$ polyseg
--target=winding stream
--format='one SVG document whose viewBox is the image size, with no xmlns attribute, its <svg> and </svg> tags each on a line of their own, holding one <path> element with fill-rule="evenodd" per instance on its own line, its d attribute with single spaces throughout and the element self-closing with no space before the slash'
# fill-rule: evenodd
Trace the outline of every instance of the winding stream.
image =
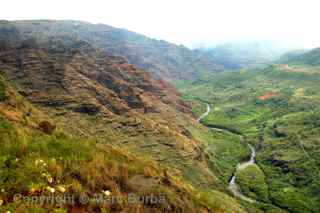
<svg viewBox="0 0 320 213">
<path fill-rule="evenodd" d="M 199 122 L 207 116 L 208 116 L 211 111 L 211 108 L 209 104 L 206 104 L 207 106 L 206 112 L 200 116 L 197 120 L 197 122 Z"/>
<path fill-rule="evenodd" d="M 246 196 L 240 191 L 239 187 L 236 182 L 236 176 L 237 171 L 244 169 L 249 166 L 251 165 L 255 165 L 255 162 L 256 152 L 255 148 L 248 143 L 247 144 L 249 148 L 250 148 L 251 152 L 250 160 L 239 164 L 236 166 L 235 171 L 232 176 L 230 180 L 228 188 L 233 194 L 235 196 L 239 198 L 248 202 L 253 203 L 258 202 Z M 205 113 L 200 116 L 197 120 L 199 122 L 207 116 L 211 112 L 211 108 L 209 104 L 205 104 L 207 105 L 207 109 Z M 226 129 L 212 128 L 210 129 L 226 132 L 229 134 L 234 134 Z M 238 135 L 242 141 L 244 141 L 243 136 L 239 135 Z"/>
</svg>

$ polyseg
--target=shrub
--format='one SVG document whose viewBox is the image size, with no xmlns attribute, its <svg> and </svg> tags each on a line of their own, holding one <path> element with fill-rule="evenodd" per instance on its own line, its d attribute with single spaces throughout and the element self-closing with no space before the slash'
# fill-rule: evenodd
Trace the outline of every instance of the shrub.
<svg viewBox="0 0 320 213">
<path fill-rule="evenodd" d="M 56 127 L 56 126 L 47 121 L 42 121 L 39 125 L 39 129 L 43 132 L 50 135 L 52 134 Z"/>
<path fill-rule="evenodd" d="M 263 172 L 258 166 L 254 165 L 251 165 L 246 168 L 237 172 L 236 178 L 238 178 L 236 180 L 238 183 L 242 192 L 246 195 L 255 199 L 260 200 L 265 202 L 268 201 L 268 187 L 265 181 L 265 176 Z"/>
<path fill-rule="evenodd" d="M 295 190 L 294 188 L 290 187 L 285 187 L 287 188 L 282 188 L 277 191 L 278 192 L 273 192 L 271 195 L 274 202 L 279 206 L 289 210 L 291 212 L 297 213 L 299 212 L 303 212 L 307 213 L 311 211 L 309 207 L 305 201 L 305 197 Z"/>
<path fill-rule="evenodd" d="M 5 86 L 3 81 L 0 75 L 0 101 L 3 101 L 5 98 Z"/>
</svg>

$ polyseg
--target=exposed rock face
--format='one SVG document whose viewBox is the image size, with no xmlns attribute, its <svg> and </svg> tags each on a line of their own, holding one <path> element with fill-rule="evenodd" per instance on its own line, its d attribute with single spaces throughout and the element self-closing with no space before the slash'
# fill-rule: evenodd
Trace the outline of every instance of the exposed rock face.
<svg viewBox="0 0 320 213">
<path fill-rule="evenodd" d="M 148 201 L 146 210 L 141 208 L 141 204 L 137 205 L 137 210 L 153 212 L 157 209 L 161 212 L 209 212 L 211 207 L 205 206 L 203 211 L 188 202 L 187 192 L 191 195 L 190 200 L 194 200 L 199 194 L 197 189 L 215 186 L 219 190 L 219 180 L 209 168 L 203 154 L 202 144 L 194 139 L 189 128 L 201 128 L 191 116 L 189 109 L 180 99 L 180 95 L 170 84 L 152 77 L 143 71 L 128 63 L 122 58 L 111 55 L 102 50 L 97 49 L 90 44 L 69 35 L 46 34 L 46 30 L 39 27 L 39 34 L 29 34 L 8 23 L 0 23 L 0 35 L 7 34 L 0 41 L 0 72 L 5 76 L 8 99 L 0 103 L 0 116 L 4 117 L 25 132 L 22 136 L 12 137 L 13 142 L 5 140 L 4 143 L 15 145 L 20 138 L 23 146 L 19 154 L 31 153 L 35 156 L 53 157 L 49 152 L 60 158 L 69 155 L 75 155 L 74 164 L 64 163 L 69 161 L 68 157 L 63 161 L 53 159 L 52 170 L 58 170 L 52 177 L 58 176 L 70 183 L 70 178 L 79 186 L 69 191 L 80 189 L 93 196 L 100 192 L 110 191 L 116 195 L 134 193 L 143 195 L 151 193 L 149 189 L 162 190 L 162 185 L 170 189 L 169 202 L 159 206 L 151 205 Z M 239 205 L 225 194 L 215 191 L 214 196 L 222 195 L 236 204 L 230 210 L 240 209 Z M 34 178 L 30 178 L 25 187 L 20 187 L 25 194 Z M 116 210 L 124 212 L 132 210 L 132 206 L 127 208 L 122 205 Z M 226 201 L 218 208 L 222 210 L 230 207 L 230 202 Z M 85 210 L 88 212 L 99 211 L 95 205 Z M 80 212 L 83 206 L 77 206 L 70 211 Z M 192 182 L 192 186 L 183 187 L 184 179 L 188 182 Z M 141 162 L 134 156 L 145 158 L 147 163 Z M 44 142 L 29 146 L 36 139 Z M 43 141 L 39 130 L 47 134 Z M 33 155 L 26 154 L 30 158 L 25 162 L 32 162 Z M 48 179 L 49 184 L 55 183 L 57 179 Z M 55 190 L 63 191 L 53 187 L 49 190 L 52 194 Z M 36 176 L 35 171 L 26 172 L 26 176 L 31 173 Z M 163 165 L 166 172 L 162 175 Z M 139 169 L 139 173 L 130 174 Z M 61 168 L 56 163 L 61 161 Z M 69 134 L 75 136 L 69 139 Z M 17 192 L 12 185 L 13 192 Z M 112 204 L 111 211 L 115 210 Z M 54 132 L 56 125 L 58 130 Z M 21 171 L 20 165 L 17 171 Z"/>
<path fill-rule="evenodd" d="M 21 37 L 25 33 L 18 31 L 21 29 L 7 23 L 2 23 L 5 27 L 0 27 L 0 35 L 6 34 L 9 37 L 1 37 L 0 44 L 5 44 L 1 46 L 0 57 L 0 69 L 7 78 L 18 83 L 26 97 L 33 102 L 48 107 L 53 107 L 57 108 L 61 107 L 72 108 L 76 112 L 92 115 L 108 111 L 118 114 L 133 109 L 151 109 L 153 105 L 161 102 L 166 104 L 170 104 L 183 111 L 189 111 L 188 107 L 179 100 L 179 93 L 172 87 L 168 84 L 160 80 L 155 80 L 143 71 L 127 63 L 124 59 L 113 56 L 105 52 L 94 48 L 88 43 L 66 35 L 33 37 L 33 34 Z M 147 113 L 151 110 L 145 110 Z"/>
<path fill-rule="evenodd" d="M 17 91 L 22 95 L 34 106 L 49 117 L 55 125 L 69 133 L 84 138 L 91 138 L 103 144 L 113 144 L 127 149 L 137 155 L 148 156 L 156 161 L 169 167 L 173 170 L 179 170 L 187 179 L 190 171 L 200 175 L 191 179 L 196 185 L 209 184 L 216 184 L 219 180 L 209 169 L 201 157 L 201 143 L 193 139 L 191 134 L 183 128 L 197 123 L 191 117 L 190 109 L 180 98 L 180 94 L 168 83 L 158 79 L 128 63 L 124 59 L 94 47 L 89 43 L 69 35 L 53 34 L 48 33 L 40 27 L 39 34 L 28 34 L 23 30 L 9 23 L 0 23 L 0 34 L 10 26 L 14 29 L 9 31 L 14 35 L 8 37 L 13 41 L 0 40 L 5 45 L 0 47 L 0 72 L 8 81 L 16 86 Z M 24 117 L 20 112 L 19 116 L 8 115 L 12 121 L 17 121 L 16 117 Z M 44 125 L 41 130 L 45 132 L 50 125 Z M 34 127 L 40 129 L 37 122 Z M 47 131 L 48 135 L 52 131 Z"/>
<path fill-rule="evenodd" d="M 92 104 L 83 104 L 80 106 L 75 108 L 74 110 L 75 112 L 84 113 L 90 115 L 95 115 L 99 113 L 100 111 L 99 107 L 96 106 Z"/>
<path fill-rule="evenodd" d="M 136 33 L 100 24 L 96 25 L 77 21 L 43 21 L 25 21 L 13 22 L 12 24 L 18 27 L 20 32 L 26 37 L 37 35 L 37 39 L 41 39 L 50 35 L 60 36 L 68 34 L 78 38 L 89 43 L 95 47 L 100 48 L 117 56 L 123 57 L 130 63 L 148 72 L 154 77 L 165 79 L 191 79 L 202 73 L 221 71 L 223 66 L 217 65 L 212 57 L 198 51 L 193 51 L 181 45 L 179 46 L 164 41 L 152 39 Z"/>
</svg>

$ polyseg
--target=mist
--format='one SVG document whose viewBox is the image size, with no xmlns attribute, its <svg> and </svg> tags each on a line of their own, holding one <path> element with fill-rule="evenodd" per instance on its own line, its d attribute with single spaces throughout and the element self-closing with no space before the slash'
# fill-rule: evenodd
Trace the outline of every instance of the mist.
<svg viewBox="0 0 320 213">
<path fill-rule="evenodd" d="M 153 38 L 166 40 L 178 44 L 182 44 L 192 48 L 202 46 L 214 46 L 218 44 L 227 42 L 270 41 L 283 45 L 298 48 L 312 48 L 320 46 L 320 30 L 318 26 L 319 15 L 318 10 L 320 2 L 313 0 L 300 0 L 294 1 L 284 0 L 280 1 L 272 0 L 246 0 L 242 1 L 228 0 L 221 1 L 211 0 L 172 1 L 166 0 L 159 1 L 141 0 L 137 1 L 113 0 L 101 1 L 97 0 L 85 1 L 50 1 L 46 0 L 42 1 L 31 0 L 27 1 L 12 0 L 3 2 L 0 19 L 13 20 L 38 19 L 53 19 L 62 20 L 67 19 L 87 21 L 93 23 L 101 23 L 134 31 Z"/>
</svg>

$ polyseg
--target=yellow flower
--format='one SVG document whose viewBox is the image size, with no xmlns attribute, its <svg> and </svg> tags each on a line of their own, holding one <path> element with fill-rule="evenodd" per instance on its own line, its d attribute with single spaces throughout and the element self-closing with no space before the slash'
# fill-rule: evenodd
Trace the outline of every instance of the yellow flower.
<svg viewBox="0 0 320 213">
<path fill-rule="evenodd" d="M 59 192 L 64 193 L 66 192 L 66 189 L 62 186 L 58 186 L 57 189 Z"/>
<path fill-rule="evenodd" d="M 112 193 L 108 190 L 104 191 L 101 192 L 106 196 L 110 196 L 111 194 Z"/>
<path fill-rule="evenodd" d="M 53 179 L 50 175 L 49 177 L 48 175 L 47 180 L 49 183 L 53 183 Z"/>
<path fill-rule="evenodd" d="M 53 192 L 54 194 L 56 190 L 54 190 L 56 189 L 49 186 L 47 187 L 47 191 L 48 191 L 53 194 Z"/>
<path fill-rule="evenodd" d="M 29 191 L 31 193 L 35 193 L 36 191 L 36 189 L 32 187 Z"/>
</svg>

